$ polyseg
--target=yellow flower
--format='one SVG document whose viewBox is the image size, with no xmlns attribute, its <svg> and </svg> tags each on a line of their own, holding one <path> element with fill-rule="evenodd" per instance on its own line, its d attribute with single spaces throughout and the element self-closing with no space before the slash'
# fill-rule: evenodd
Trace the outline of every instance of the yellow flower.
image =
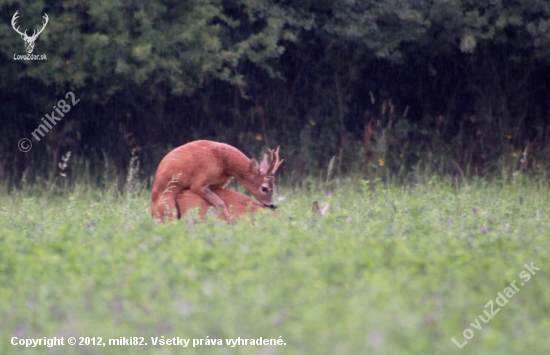
<svg viewBox="0 0 550 355">
<path fill-rule="evenodd" d="M 316 125 L 316 122 L 314 120 L 310 119 L 309 118 L 309 123 L 314 126 Z"/>
<path fill-rule="evenodd" d="M 378 162 L 381 167 L 383 167 L 385 163 L 383 159 L 378 159 Z"/>
<path fill-rule="evenodd" d="M 263 139 L 262 135 L 260 134 L 258 134 L 255 136 L 255 140 L 260 141 L 264 140 Z"/>
<path fill-rule="evenodd" d="M 519 154 L 515 152 L 514 153 L 513 151 L 512 156 L 517 157 L 519 156 Z"/>
</svg>

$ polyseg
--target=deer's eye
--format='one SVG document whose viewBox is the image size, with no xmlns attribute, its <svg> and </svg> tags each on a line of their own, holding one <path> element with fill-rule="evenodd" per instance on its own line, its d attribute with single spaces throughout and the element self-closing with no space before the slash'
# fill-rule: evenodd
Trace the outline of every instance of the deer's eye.
<svg viewBox="0 0 550 355">
<path fill-rule="evenodd" d="M 261 187 L 262 192 L 267 193 L 268 191 L 267 187 Z"/>
</svg>

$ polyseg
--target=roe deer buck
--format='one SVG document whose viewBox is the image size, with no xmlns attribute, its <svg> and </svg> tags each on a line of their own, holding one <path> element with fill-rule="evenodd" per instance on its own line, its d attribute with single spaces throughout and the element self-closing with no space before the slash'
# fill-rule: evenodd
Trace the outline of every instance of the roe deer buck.
<svg viewBox="0 0 550 355">
<path fill-rule="evenodd" d="M 230 215 L 233 219 L 237 219 L 247 214 L 251 214 L 261 210 L 270 208 L 261 204 L 242 194 L 235 191 L 222 188 L 218 188 L 211 191 L 221 198 L 228 209 Z M 184 190 L 177 195 L 177 205 L 179 213 L 178 218 L 182 217 L 191 209 L 195 207 L 201 207 L 198 214 L 202 218 L 206 217 L 208 210 L 214 206 L 196 194 L 189 190 Z M 218 218 L 227 222 L 231 222 L 223 214 L 219 214 Z M 277 212 L 273 211 L 274 215 L 278 216 Z"/>
<path fill-rule="evenodd" d="M 173 150 L 162 159 L 157 170 L 152 192 L 152 198 L 151 212 L 153 217 L 158 217 L 163 223 L 166 215 L 170 219 L 174 218 L 173 211 L 177 209 L 176 199 L 178 194 L 187 189 L 201 197 L 216 208 L 221 210 L 226 219 L 230 221 L 230 215 L 223 200 L 213 193 L 211 189 L 222 188 L 228 183 L 231 177 L 235 177 L 261 204 L 272 209 L 277 207 L 271 202 L 274 189 L 274 174 L 284 160 L 279 160 L 279 148 L 275 151 L 269 150 L 270 160 L 266 153 L 260 163 L 254 158 L 250 159 L 237 149 L 227 144 L 204 140 L 199 140 L 188 143 Z"/>
</svg>

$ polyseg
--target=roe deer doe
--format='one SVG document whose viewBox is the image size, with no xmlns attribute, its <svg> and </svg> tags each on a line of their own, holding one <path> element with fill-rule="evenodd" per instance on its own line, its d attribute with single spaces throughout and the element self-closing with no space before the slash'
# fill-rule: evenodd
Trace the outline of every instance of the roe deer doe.
<svg viewBox="0 0 550 355">
<path fill-rule="evenodd" d="M 223 200 L 225 205 L 228 209 L 230 215 L 232 219 L 237 219 L 247 214 L 252 214 L 260 210 L 266 209 L 270 208 L 261 204 L 242 194 L 235 191 L 222 188 L 218 188 L 211 191 Z M 178 218 L 183 217 L 191 208 L 199 207 L 198 215 L 202 218 L 204 218 L 213 205 L 208 202 L 196 194 L 189 190 L 184 190 L 177 195 L 177 205 L 179 213 Z M 230 222 L 223 213 L 218 214 L 218 218 L 227 222 Z M 279 215 L 273 210 L 274 215 L 277 216 Z"/>
<path fill-rule="evenodd" d="M 223 200 L 227 208 L 232 219 L 238 219 L 246 215 L 251 215 L 260 210 L 268 209 L 269 208 L 238 192 L 222 188 L 218 188 L 211 191 Z M 184 190 L 177 195 L 177 205 L 179 213 L 178 219 L 183 217 L 188 211 L 199 206 L 198 216 L 204 219 L 208 212 L 213 206 L 196 194 L 188 190 Z M 329 204 L 324 205 L 321 209 L 317 201 L 315 201 L 312 207 L 312 211 L 316 217 L 321 217 L 325 216 L 329 208 Z M 227 222 L 231 222 L 221 213 L 218 216 L 218 218 Z M 278 217 L 280 216 L 273 209 L 273 214 Z"/>
<path fill-rule="evenodd" d="M 158 218 L 163 222 L 166 217 L 173 219 L 179 215 L 176 200 L 178 194 L 185 190 L 189 190 L 208 202 L 216 208 L 221 210 L 225 218 L 230 222 L 230 216 L 226 205 L 222 199 L 212 192 L 212 189 L 223 188 L 229 181 L 231 177 L 235 177 L 261 204 L 272 209 L 277 207 L 271 202 L 274 189 L 275 173 L 283 161 L 279 159 L 279 148 L 275 151 L 269 149 L 269 160 L 266 153 L 260 163 L 254 158 L 250 159 L 237 149 L 227 144 L 204 140 L 199 140 L 188 143 L 173 150 L 162 159 L 157 170 L 152 191 L 152 199 L 151 210 L 152 216 Z"/>
</svg>

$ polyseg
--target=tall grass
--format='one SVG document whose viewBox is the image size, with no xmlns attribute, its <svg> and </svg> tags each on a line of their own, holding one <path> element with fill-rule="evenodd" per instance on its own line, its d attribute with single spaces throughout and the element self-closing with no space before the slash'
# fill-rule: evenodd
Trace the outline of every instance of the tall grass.
<svg viewBox="0 0 550 355">
<path fill-rule="evenodd" d="M 519 174 L 510 182 L 428 180 L 419 184 L 399 187 L 378 179 L 372 181 L 342 180 L 337 186 L 324 179 L 299 188 L 278 188 L 279 220 L 266 212 L 252 222 L 244 220 L 230 227 L 214 218 L 194 225 L 183 220 L 163 225 L 153 221 L 149 215 L 149 191 L 137 188 L 122 195 L 116 187 L 100 190 L 84 185 L 73 186 L 70 191 L 50 193 L 28 189 L 0 197 L 0 354 L 453 354 L 547 354 L 550 350 L 550 295 L 547 291 L 550 279 L 550 208 L 547 202 L 550 190 L 545 181 L 527 181 Z M 56 337 L 101 337 L 106 344 L 109 338 L 144 337 L 148 346 L 71 346 L 26 348 L 10 345 L 11 338 Z M 486 305 L 515 280 L 519 290 L 481 330 L 471 327 Z M 150 337 L 223 340 L 224 345 L 191 347 L 153 346 Z M 224 339 L 251 338 L 284 339 L 285 346 L 227 346 Z M 310 212 L 313 200 L 331 204 L 329 215 L 319 218 Z M 519 275 L 530 262 L 541 269 L 522 287 Z M 466 327 L 473 331 L 473 336 L 461 350 L 450 339 L 463 343 Z"/>
</svg>

